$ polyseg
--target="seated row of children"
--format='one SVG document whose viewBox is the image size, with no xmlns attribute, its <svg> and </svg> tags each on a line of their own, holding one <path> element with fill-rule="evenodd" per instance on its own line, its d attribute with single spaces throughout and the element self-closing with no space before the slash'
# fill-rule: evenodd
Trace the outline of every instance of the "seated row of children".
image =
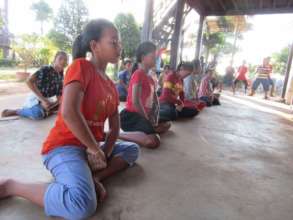
<svg viewBox="0 0 293 220">
<path fill-rule="evenodd" d="M 119 40 L 119 34 L 115 26 L 109 21 L 102 19 L 97 19 L 89 22 L 73 44 L 73 63 L 68 67 L 62 88 L 63 71 L 67 61 L 67 55 L 63 53 L 57 54 L 53 66 L 43 69 L 32 75 L 28 81 L 28 85 L 34 94 L 33 101 L 30 105 L 18 110 L 3 110 L 2 117 L 17 115 L 34 119 L 46 118 L 52 112 L 51 107 L 60 104 L 57 117 L 54 125 L 43 144 L 42 151 L 43 162 L 54 178 L 51 183 L 27 183 L 14 179 L 0 179 L 0 199 L 17 196 L 27 199 L 44 208 L 46 215 L 71 219 L 86 219 L 95 213 L 98 202 L 105 200 L 106 192 L 101 181 L 134 164 L 139 156 L 139 146 L 153 149 L 160 146 L 160 134 L 170 129 L 171 125 L 170 121 L 180 118 L 190 118 L 196 116 L 205 106 L 213 105 L 216 99 L 210 86 L 210 82 L 213 72 L 213 68 L 208 68 L 205 76 L 202 80 L 198 89 L 195 88 L 193 76 L 197 72 L 199 67 L 198 62 L 182 62 L 176 70 L 169 69 L 163 78 L 162 90 L 159 99 L 157 93 L 156 83 L 149 73 L 155 65 L 157 47 L 151 42 L 144 42 L 139 45 L 136 54 L 136 64 L 129 83 L 121 84 L 121 88 L 128 92 L 120 95 L 127 99 L 125 108 L 119 114 L 119 96 L 114 84 L 105 72 L 108 63 L 117 63 L 122 49 Z M 104 126 L 106 120 L 109 120 L 109 130 L 105 133 Z M 53 96 L 57 96 L 55 103 L 48 100 Z M 86 58 L 87 52 L 91 54 L 90 60 Z M 184 88 L 190 88 L 185 92 L 189 96 L 184 95 Z M 120 123 L 122 128 L 124 132 L 120 132 Z M 127 79 L 122 76 L 120 80 Z M 197 95 L 193 92 L 198 90 Z"/>
</svg>

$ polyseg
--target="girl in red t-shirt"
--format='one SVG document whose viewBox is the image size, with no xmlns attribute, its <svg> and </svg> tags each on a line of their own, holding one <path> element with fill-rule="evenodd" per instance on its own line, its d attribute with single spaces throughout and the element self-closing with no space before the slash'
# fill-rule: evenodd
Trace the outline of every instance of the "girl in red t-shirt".
<svg viewBox="0 0 293 220">
<path fill-rule="evenodd" d="M 134 163 L 138 156 L 139 149 L 138 145 L 128 142 L 116 142 L 120 129 L 118 107 L 119 103 L 117 91 L 114 84 L 107 76 L 105 72 L 108 63 L 117 63 L 121 50 L 118 32 L 112 23 L 103 19 L 89 21 L 83 31 L 76 39 L 73 46 L 73 62 L 69 67 L 64 82 L 64 87 L 60 110 L 55 123 L 43 145 L 42 152 L 45 166 L 52 174 L 54 178 L 53 182 L 46 184 L 40 183 L 28 184 L 13 180 L 0 180 L 0 198 L 11 196 L 19 196 L 29 200 L 43 207 L 47 215 L 71 219 L 86 219 L 95 212 L 97 206 L 96 189 L 99 196 L 100 202 L 105 196 L 105 190 L 100 181 L 126 168 Z M 107 118 L 109 122 L 109 132 L 104 134 L 104 124 Z M 87 52 L 91 52 L 91 60 L 85 60 Z M 93 177 L 91 171 L 96 171 Z"/>
<path fill-rule="evenodd" d="M 159 109 L 159 105 L 154 81 L 148 72 L 155 66 L 156 50 L 156 46 L 151 42 L 144 42 L 137 47 L 136 56 L 138 69 L 134 71 L 129 84 L 126 108 L 120 113 L 121 121 L 121 128 L 127 132 L 120 134 L 119 138 L 126 140 L 132 141 L 148 148 L 157 148 L 160 143 L 160 138 L 157 134 L 167 131 L 171 126 L 170 122 L 158 123 Z"/>
</svg>

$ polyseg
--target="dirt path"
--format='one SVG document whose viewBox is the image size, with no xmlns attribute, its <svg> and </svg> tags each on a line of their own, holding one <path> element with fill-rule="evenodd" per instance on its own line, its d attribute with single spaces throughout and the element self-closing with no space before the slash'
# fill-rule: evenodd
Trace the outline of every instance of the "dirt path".
<svg viewBox="0 0 293 220">
<path fill-rule="evenodd" d="M 0 96 L 10 95 L 15 94 L 21 94 L 29 92 L 29 89 L 24 82 L 16 82 L 0 81 Z"/>
</svg>

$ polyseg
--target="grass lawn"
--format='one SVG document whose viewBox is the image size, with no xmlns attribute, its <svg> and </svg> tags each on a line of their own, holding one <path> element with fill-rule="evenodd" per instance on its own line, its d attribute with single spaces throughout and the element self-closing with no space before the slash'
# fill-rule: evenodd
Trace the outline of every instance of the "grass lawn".
<svg viewBox="0 0 293 220">
<path fill-rule="evenodd" d="M 7 68 L 9 67 L 0 67 L 0 80 L 5 81 L 15 81 L 17 80 L 16 76 L 16 72 L 23 72 L 24 70 L 23 68 L 13 67 Z M 31 68 L 27 70 L 28 72 L 33 73 L 38 69 L 36 68 Z"/>
</svg>

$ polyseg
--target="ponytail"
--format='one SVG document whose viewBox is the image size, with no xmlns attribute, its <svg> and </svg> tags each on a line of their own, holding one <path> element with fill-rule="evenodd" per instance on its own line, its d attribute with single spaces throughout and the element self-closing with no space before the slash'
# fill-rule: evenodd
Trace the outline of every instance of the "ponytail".
<svg viewBox="0 0 293 220">
<path fill-rule="evenodd" d="M 74 60 L 80 58 L 85 58 L 86 56 L 87 50 L 84 48 L 82 36 L 80 33 L 75 39 L 73 45 L 72 51 L 72 55 Z"/>
<path fill-rule="evenodd" d="M 75 39 L 73 44 L 72 53 L 73 59 L 81 58 L 85 58 L 87 53 L 87 52 L 91 52 L 90 43 L 92 40 L 99 41 L 105 28 L 112 28 L 116 29 L 116 28 L 113 23 L 107 20 L 103 19 L 94 19 L 89 22 L 84 28 L 81 34 L 78 35 Z"/>
<path fill-rule="evenodd" d="M 135 62 L 133 65 L 131 72 L 133 74 L 138 68 L 139 67 L 138 62 Z"/>
</svg>

